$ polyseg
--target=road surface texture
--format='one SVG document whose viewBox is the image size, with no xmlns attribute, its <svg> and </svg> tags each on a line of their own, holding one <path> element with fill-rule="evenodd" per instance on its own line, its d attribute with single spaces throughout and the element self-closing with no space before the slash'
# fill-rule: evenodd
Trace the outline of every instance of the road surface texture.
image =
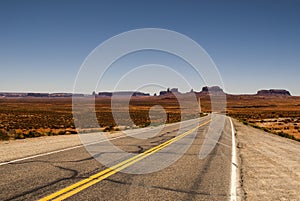
<svg viewBox="0 0 300 201">
<path fill-rule="evenodd" d="M 234 123 L 236 131 L 236 135 L 238 146 L 238 150 L 240 157 L 242 188 L 244 192 L 244 199 L 251 201 L 261 200 L 268 201 L 280 200 L 285 201 L 300 201 L 300 142 L 295 141 L 277 136 L 273 134 L 267 133 L 261 130 L 246 126 L 234 119 Z"/>
<path fill-rule="evenodd" d="M 183 156 L 179 158 L 176 162 L 161 170 L 152 173 L 144 174 L 128 174 L 117 171 L 115 172 L 111 171 L 102 165 L 86 151 L 85 147 L 80 147 L 9 163 L 3 163 L 0 166 L 0 200 L 38 200 L 69 187 L 79 191 L 67 197 L 66 200 L 220 200 L 230 200 L 231 172 L 231 150 L 232 137 L 230 121 L 227 119 L 223 132 L 217 144 L 209 155 L 203 159 L 199 159 L 199 153 L 205 139 L 205 134 L 210 124 L 203 124 L 211 117 L 205 117 L 200 120 L 201 127 L 196 130 L 195 138 L 192 143 Z M 197 125 L 191 120 L 184 129 L 187 134 L 177 140 L 176 136 L 178 128 L 178 124 L 172 124 L 168 125 L 157 135 L 151 138 L 143 140 L 126 136 L 119 136 L 112 140 L 113 144 L 125 151 L 132 153 L 141 154 L 149 152 L 153 149 L 152 155 L 138 161 L 134 165 L 141 163 L 155 155 L 160 154 L 164 157 L 163 160 L 167 160 L 170 156 L 178 154 L 177 151 L 168 151 L 168 148 L 163 148 L 162 144 L 176 139 L 175 143 L 182 144 L 187 143 L 192 136 L 187 133 Z M 75 184 L 86 179 L 91 186 L 82 189 L 71 187 Z M 112 174 L 103 179 L 94 175 L 107 171 Z M 89 146 L 100 146 L 104 142 L 100 142 Z M 109 155 L 114 153 L 100 153 Z M 115 163 L 117 164 L 123 160 L 121 160 Z M 137 169 L 138 173 L 142 169 Z M 170 146 L 166 144 L 163 146 Z"/>
</svg>

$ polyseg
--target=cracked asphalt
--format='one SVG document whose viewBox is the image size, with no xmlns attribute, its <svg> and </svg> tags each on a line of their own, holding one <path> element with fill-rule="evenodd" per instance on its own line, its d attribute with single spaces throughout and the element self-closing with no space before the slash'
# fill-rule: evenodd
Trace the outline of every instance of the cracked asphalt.
<svg viewBox="0 0 300 201">
<path fill-rule="evenodd" d="M 145 174 L 130 174 L 119 172 L 96 184 L 70 197 L 66 200 L 229 200 L 231 164 L 231 129 L 229 121 L 226 121 L 225 127 L 219 141 L 211 153 L 205 159 L 199 160 L 199 152 L 204 140 L 208 125 L 199 128 L 191 145 L 184 154 L 176 162 L 161 170 L 156 172 Z M 88 177 L 107 168 L 96 161 L 97 155 L 91 156 L 84 147 L 75 149 L 70 150 L 13 163 L 0 166 L 0 200 L 36 200 L 48 195 Z M 131 137 L 126 137 L 113 140 L 113 144 L 121 149 L 130 153 L 140 153 L 175 137 L 178 125 L 171 125 L 163 129 L 160 134 L 149 139 L 139 139 Z M 171 156 L 178 154 L 176 150 L 171 151 L 167 149 L 160 153 L 162 157 L 166 159 Z M 189 135 L 177 142 L 183 144 L 188 143 Z M 190 129 L 193 125 L 192 124 L 187 126 L 186 130 Z M 99 155 L 104 154 L 114 154 L 112 153 L 98 153 Z M 144 168 L 141 164 L 138 168 Z"/>
</svg>

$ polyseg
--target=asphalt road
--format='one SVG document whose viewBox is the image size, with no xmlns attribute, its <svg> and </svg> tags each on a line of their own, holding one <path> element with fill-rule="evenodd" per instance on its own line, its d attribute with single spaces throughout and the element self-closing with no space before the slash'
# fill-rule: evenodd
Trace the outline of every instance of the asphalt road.
<svg viewBox="0 0 300 201">
<path fill-rule="evenodd" d="M 148 139 L 139 139 L 132 137 L 122 137 L 111 141 L 114 145 L 127 152 L 138 154 L 144 153 L 151 148 L 155 150 L 151 155 L 141 159 L 133 164 L 129 164 L 120 171 L 113 172 L 105 179 L 89 178 L 108 168 L 100 164 L 95 158 L 105 155 L 111 160 L 109 164 L 113 165 L 131 159 L 131 155 L 125 158 L 109 151 L 100 153 L 97 153 L 97 147 L 105 147 L 102 142 L 92 145 L 95 149 L 94 157 L 83 147 L 48 155 L 0 166 L 0 200 L 38 200 L 61 190 L 76 183 L 88 178 L 90 183 L 94 183 L 68 197 L 66 200 L 220 200 L 230 200 L 231 170 L 231 144 L 232 140 L 231 126 L 228 118 L 221 136 L 218 142 L 211 152 L 203 159 L 199 159 L 199 153 L 205 139 L 206 132 L 210 124 L 203 125 L 197 128 L 195 134 L 189 134 L 173 142 L 174 146 L 166 144 L 166 148 L 160 145 L 165 142 L 172 141 L 178 133 L 178 124 L 173 125 L 169 125 L 157 135 Z M 162 169 L 151 173 L 143 174 L 141 173 L 149 171 L 149 163 L 153 167 L 162 166 L 170 160 L 174 155 L 178 155 L 178 160 Z M 194 128 L 198 125 L 191 121 L 184 127 L 184 133 Z M 181 149 L 186 143 L 191 143 L 187 150 Z M 201 123 L 207 122 L 210 117 L 201 118 Z M 136 174 L 123 173 L 127 171 L 135 172 Z M 215 144 L 213 141 L 206 146 Z M 184 152 L 182 156 L 180 152 Z"/>
</svg>

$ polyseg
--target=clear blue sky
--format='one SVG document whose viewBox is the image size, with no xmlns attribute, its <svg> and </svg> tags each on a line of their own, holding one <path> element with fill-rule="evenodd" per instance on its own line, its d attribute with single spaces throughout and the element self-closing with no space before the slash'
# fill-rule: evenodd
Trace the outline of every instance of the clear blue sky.
<svg viewBox="0 0 300 201">
<path fill-rule="evenodd" d="M 209 54 L 215 62 L 222 76 L 226 92 L 233 93 L 255 93 L 258 89 L 277 88 L 284 88 L 290 90 L 293 95 L 300 95 L 299 79 L 300 71 L 300 1 L 264 1 L 161 1 L 157 0 L 149 1 L 82 1 L 50 0 L 39 1 L 0 0 L 0 91 L 12 91 L 19 92 L 23 91 L 46 92 L 71 92 L 77 72 L 85 58 L 94 48 L 107 39 L 119 33 L 139 28 L 163 28 L 173 30 L 186 35 L 200 44 Z M 180 86 L 175 86 L 182 90 Z"/>
</svg>

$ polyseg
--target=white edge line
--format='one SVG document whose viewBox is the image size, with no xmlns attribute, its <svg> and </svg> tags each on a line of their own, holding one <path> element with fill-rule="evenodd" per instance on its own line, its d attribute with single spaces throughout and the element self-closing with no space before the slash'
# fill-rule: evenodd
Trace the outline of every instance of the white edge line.
<svg viewBox="0 0 300 201">
<path fill-rule="evenodd" d="M 72 147 L 62 149 L 45 153 L 35 155 L 22 158 L 9 161 L 0 163 L 0 167 L 1 166 L 5 165 L 22 161 L 39 157 L 53 154 L 65 151 L 76 149 L 82 147 L 91 145 L 95 144 L 109 140 L 113 140 L 121 138 L 128 137 L 127 135 L 123 136 L 120 136 L 108 139 L 107 136 L 105 139 L 93 142 L 86 144 L 79 145 Z M 141 133 L 136 133 L 131 135 L 129 136 L 132 136 L 137 135 Z M 170 124 L 169 126 L 173 125 L 174 124 Z M 175 124 L 177 124 L 176 122 Z"/>
<path fill-rule="evenodd" d="M 235 136 L 235 132 L 232 120 L 229 116 L 230 124 L 231 124 L 232 140 L 232 153 L 231 162 L 232 160 L 231 167 L 231 179 L 230 196 L 230 201 L 236 201 L 237 199 L 237 183 L 236 185 L 237 177 L 237 162 L 236 147 Z"/>
</svg>

